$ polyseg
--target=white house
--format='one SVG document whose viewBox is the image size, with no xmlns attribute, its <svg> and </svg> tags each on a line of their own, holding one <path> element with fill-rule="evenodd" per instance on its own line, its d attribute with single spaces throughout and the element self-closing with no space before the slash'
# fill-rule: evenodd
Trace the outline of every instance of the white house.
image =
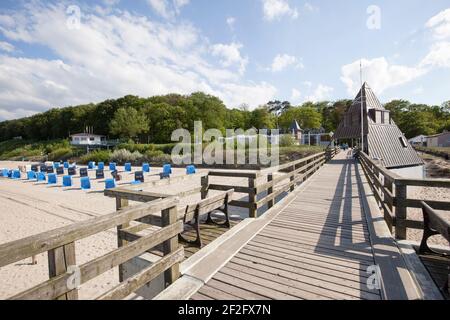
<svg viewBox="0 0 450 320">
<path fill-rule="evenodd" d="M 420 136 L 417 136 L 408 140 L 408 141 L 411 145 L 420 146 L 425 146 L 427 141 L 427 136 L 423 135 L 418 135 Z"/>
<path fill-rule="evenodd" d="M 75 134 L 70 136 L 71 138 L 71 143 L 72 145 L 87 146 L 94 146 L 107 145 L 107 143 L 106 136 L 87 133 L 78 133 L 80 134 Z"/>
</svg>

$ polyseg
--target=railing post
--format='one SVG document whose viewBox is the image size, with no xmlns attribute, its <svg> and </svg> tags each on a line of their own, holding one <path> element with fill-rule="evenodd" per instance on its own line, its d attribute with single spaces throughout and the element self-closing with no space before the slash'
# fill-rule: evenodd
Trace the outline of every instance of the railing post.
<svg viewBox="0 0 450 320">
<path fill-rule="evenodd" d="M 163 228 L 173 224 L 177 222 L 177 206 L 168 208 L 162 211 L 162 226 Z M 165 283 L 166 287 L 170 286 L 173 282 L 177 280 L 180 276 L 179 263 L 177 263 L 174 265 L 164 273 Z M 163 243 L 163 254 L 167 255 L 177 250 L 178 248 L 178 238 L 177 236 L 168 240 Z"/>
<path fill-rule="evenodd" d="M 294 173 L 296 169 L 296 165 L 294 165 L 291 167 L 291 171 L 292 175 L 290 178 L 290 182 L 292 183 L 295 179 L 295 173 Z M 293 192 L 295 189 L 295 183 L 293 183 L 290 188 L 290 192 Z"/>
<path fill-rule="evenodd" d="M 401 240 L 406 240 L 407 236 L 407 229 L 406 225 L 407 213 L 407 208 L 405 202 L 407 198 L 407 185 L 397 181 L 395 181 L 395 195 L 396 199 L 395 214 L 396 220 L 395 227 L 395 231 L 396 239 Z"/>
<path fill-rule="evenodd" d="M 268 201 L 268 209 L 272 208 L 274 205 L 275 199 L 273 199 Z M 269 188 L 268 187 L 267 195 L 270 196 L 273 192 L 273 186 Z M 268 174 L 268 176 L 267 181 L 269 182 L 273 181 L 273 174 Z"/>
<path fill-rule="evenodd" d="M 116 196 L 116 211 L 119 211 L 124 208 L 129 206 L 129 201 L 119 196 Z M 129 224 L 123 224 L 125 225 L 121 225 L 117 226 L 118 247 L 119 248 L 126 244 L 127 242 L 120 237 L 120 231 L 121 229 L 129 227 Z M 124 281 L 124 277 L 123 266 L 119 264 L 119 281 L 122 282 Z"/>
<path fill-rule="evenodd" d="M 255 182 L 256 178 L 252 177 L 249 177 L 248 180 L 248 186 L 251 190 L 248 197 L 249 197 L 249 217 L 252 218 L 257 218 L 257 214 L 256 201 L 257 196 L 255 190 Z"/>
<path fill-rule="evenodd" d="M 69 266 L 76 266 L 75 243 L 73 242 L 66 245 L 48 251 L 48 261 L 49 277 L 50 279 L 57 276 L 66 273 Z M 56 299 L 60 300 L 78 300 L 78 290 L 74 289 L 61 296 Z"/>
<path fill-rule="evenodd" d="M 208 174 L 205 176 L 201 177 L 201 198 L 202 200 L 207 198 L 208 189 L 209 185 L 209 174 Z"/>
<path fill-rule="evenodd" d="M 392 233 L 393 229 L 393 225 L 392 221 L 393 217 L 391 215 L 393 211 L 393 206 L 392 199 L 388 199 L 386 195 L 386 193 L 384 193 L 384 200 L 385 206 L 391 211 L 389 212 L 385 207 L 384 212 L 384 217 L 390 232 Z M 393 184 L 391 180 L 385 176 L 383 174 L 383 182 L 384 188 L 391 192 L 392 195 L 393 189 Z"/>
</svg>

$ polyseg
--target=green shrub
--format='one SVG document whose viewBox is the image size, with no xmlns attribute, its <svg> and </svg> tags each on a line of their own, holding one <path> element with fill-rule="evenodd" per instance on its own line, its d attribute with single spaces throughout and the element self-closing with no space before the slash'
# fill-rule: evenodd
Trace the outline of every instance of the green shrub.
<svg viewBox="0 0 450 320">
<path fill-rule="evenodd" d="M 283 135 L 281 136 L 280 137 L 280 141 L 279 143 L 280 147 L 291 147 L 295 145 L 296 145 L 296 141 L 294 137 L 291 135 Z"/>
<path fill-rule="evenodd" d="M 111 152 L 110 151 L 102 150 L 98 150 L 91 152 L 81 157 L 80 161 L 82 162 L 80 163 L 88 163 L 92 161 L 97 163 L 100 162 L 108 162 L 111 156 Z"/>
<path fill-rule="evenodd" d="M 73 156 L 73 152 L 71 148 L 69 147 L 63 147 L 54 150 L 50 153 L 48 155 L 48 159 L 51 161 L 60 161 L 60 160 L 64 161 L 72 157 Z"/>
<path fill-rule="evenodd" d="M 145 154 L 146 152 L 155 150 L 155 146 L 151 144 L 144 144 L 126 143 L 122 143 L 117 146 L 116 150 L 124 149 L 129 151 L 132 152 L 136 152 L 136 151 L 142 154 Z"/>
<path fill-rule="evenodd" d="M 123 164 L 127 162 L 139 164 L 145 160 L 145 158 L 139 151 L 131 152 L 125 149 L 118 149 L 120 150 L 116 150 L 110 155 L 109 160 L 116 163 Z"/>
</svg>

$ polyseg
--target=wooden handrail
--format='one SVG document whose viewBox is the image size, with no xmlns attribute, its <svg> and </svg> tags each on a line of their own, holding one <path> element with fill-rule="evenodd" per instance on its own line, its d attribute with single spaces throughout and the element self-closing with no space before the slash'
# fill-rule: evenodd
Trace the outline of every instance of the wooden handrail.
<svg viewBox="0 0 450 320">
<path fill-rule="evenodd" d="M 116 212 L 91 219 L 53 230 L 39 234 L 14 241 L 0 245 L 0 267 L 19 261 L 24 259 L 65 245 L 126 223 L 154 214 L 159 213 L 163 210 L 177 205 L 179 201 L 178 198 L 167 198 L 124 209 L 119 214 Z"/>
<path fill-rule="evenodd" d="M 394 225 L 395 227 L 395 235 L 397 239 L 403 240 L 407 238 L 407 229 L 423 229 L 423 221 L 407 219 L 407 208 L 422 208 L 422 202 L 424 201 L 433 208 L 439 210 L 450 210 L 450 201 L 445 201 L 410 199 L 408 198 L 407 189 L 410 186 L 414 186 L 444 188 L 450 188 L 450 179 L 414 179 L 404 178 L 388 170 L 382 166 L 363 152 L 359 152 L 360 163 L 377 200 L 384 212 L 385 220 L 392 233 Z"/>
</svg>

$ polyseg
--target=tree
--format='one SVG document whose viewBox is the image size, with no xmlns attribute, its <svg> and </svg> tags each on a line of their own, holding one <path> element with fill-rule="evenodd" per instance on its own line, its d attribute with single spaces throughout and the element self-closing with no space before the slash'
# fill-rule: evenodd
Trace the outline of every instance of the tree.
<svg viewBox="0 0 450 320">
<path fill-rule="evenodd" d="M 270 113 L 267 107 L 263 106 L 256 109 L 251 112 L 251 115 L 250 126 L 254 127 L 257 129 L 273 129 L 275 126 L 275 122 L 274 115 Z"/>
<path fill-rule="evenodd" d="M 118 108 L 110 124 L 110 130 L 111 134 L 117 136 L 121 138 L 136 138 L 139 134 L 143 133 L 148 132 L 148 121 L 147 117 L 143 114 L 138 112 L 135 108 L 130 107 L 126 108 Z"/>
</svg>

